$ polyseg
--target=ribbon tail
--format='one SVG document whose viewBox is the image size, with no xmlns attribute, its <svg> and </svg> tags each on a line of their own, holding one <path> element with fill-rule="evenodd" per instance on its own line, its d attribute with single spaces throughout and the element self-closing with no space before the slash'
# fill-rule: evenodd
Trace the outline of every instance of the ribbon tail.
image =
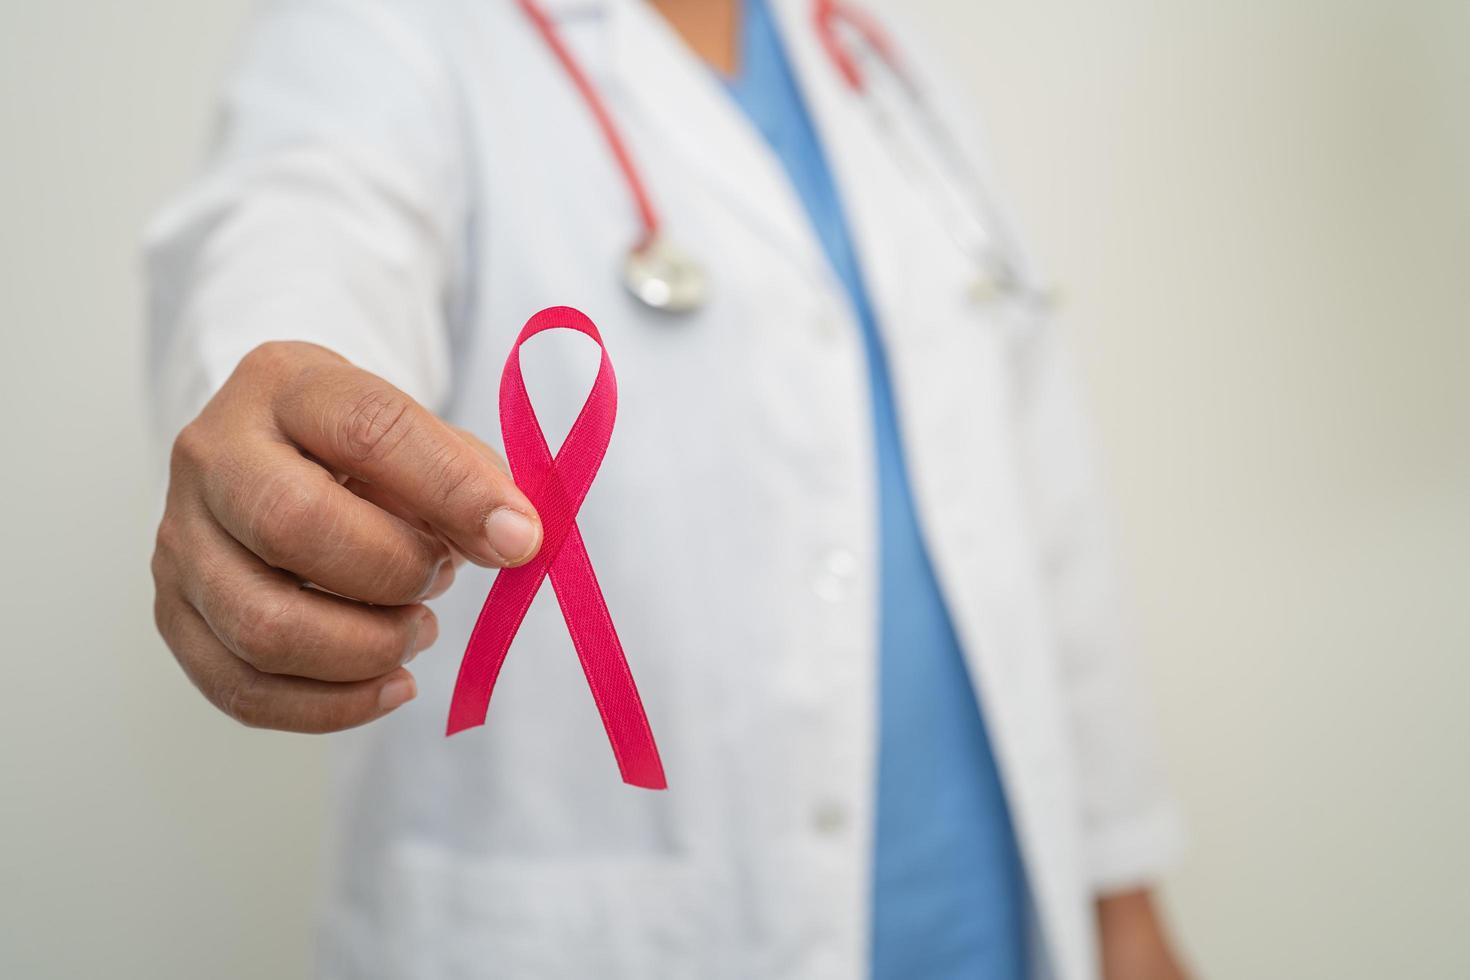
<svg viewBox="0 0 1470 980">
<path fill-rule="evenodd" d="M 550 578 L 624 782 L 644 789 L 666 789 L 667 783 L 658 750 L 635 683 L 578 528 L 573 524 L 560 552 L 550 568 Z"/>
<path fill-rule="evenodd" d="M 500 571 L 494 581 L 471 634 L 458 674 L 450 706 L 446 736 L 484 724 L 494 686 L 512 641 L 546 573 L 545 562 L 536 561 L 529 565 Z"/>
</svg>

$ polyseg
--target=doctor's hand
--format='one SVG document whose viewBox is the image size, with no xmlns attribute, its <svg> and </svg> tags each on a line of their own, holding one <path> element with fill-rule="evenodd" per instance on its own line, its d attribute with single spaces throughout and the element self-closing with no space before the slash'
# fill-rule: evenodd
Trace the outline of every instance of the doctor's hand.
<svg viewBox="0 0 1470 980">
<path fill-rule="evenodd" d="M 189 678 L 217 708 L 248 726 L 303 732 L 332 732 L 372 721 L 415 697 L 415 681 L 402 665 L 435 641 L 436 617 L 423 603 L 447 590 L 462 559 L 486 566 L 511 567 L 532 559 L 541 543 L 541 522 L 492 449 L 440 420 L 405 394 L 326 349 L 306 343 L 271 342 L 253 350 L 173 446 L 167 502 L 152 562 L 157 626 Z"/>
<path fill-rule="evenodd" d="M 1142 888 L 1101 897 L 1096 903 L 1103 980 L 1188 980 L 1190 975 L 1176 952 L 1156 907 L 1151 890 Z"/>
</svg>

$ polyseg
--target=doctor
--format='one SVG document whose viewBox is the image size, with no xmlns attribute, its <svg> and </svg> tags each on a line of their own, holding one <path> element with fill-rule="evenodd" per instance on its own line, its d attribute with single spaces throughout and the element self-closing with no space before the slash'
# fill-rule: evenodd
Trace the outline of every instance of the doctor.
<svg viewBox="0 0 1470 980">
<path fill-rule="evenodd" d="M 980 186 L 967 177 L 975 151 L 918 70 L 929 62 L 861 13 L 820 0 L 294 0 L 265 7 L 228 85 L 212 164 L 151 228 L 152 376 L 160 425 L 176 440 L 154 565 L 158 627 L 189 678 L 221 710 L 247 725 L 334 736 L 333 826 L 318 975 L 347 978 L 1179 978 L 1148 892 L 1174 845 L 1176 821 L 1142 730 L 1081 417 L 1059 339 Z M 619 415 L 611 447 L 578 519 L 664 756 L 668 792 L 637 791 L 620 783 L 554 598 L 543 587 L 507 659 L 486 727 L 444 738 L 444 720 L 460 654 L 495 569 L 526 563 L 542 543 L 540 521 L 495 452 L 499 371 L 519 327 L 535 309 L 566 304 L 597 322 L 619 373 Z M 596 348 L 551 336 L 526 346 L 526 376 L 550 430 L 586 395 Z"/>
</svg>

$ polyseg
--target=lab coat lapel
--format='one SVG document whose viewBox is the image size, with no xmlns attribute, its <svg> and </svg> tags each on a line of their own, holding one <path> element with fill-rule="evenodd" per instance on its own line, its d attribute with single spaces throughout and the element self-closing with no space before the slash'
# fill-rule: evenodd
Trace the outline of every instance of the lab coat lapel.
<svg viewBox="0 0 1470 980">
<path fill-rule="evenodd" d="M 905 319 L 902 315 L 909 271 L 922 256 L 912 254 L 913 241 L 901 230 L 912 227 L 923 206 L 894 164 L 888 147 L 881 141 L 861 100 L 846 87 L 815 31 L 812 0 L 769 0 L 779 23 L 787 53 L 818 132 L 839 193 L 880 331 L 889 334 Z"/>
<path fill-rule="evenodd" d="M 931 202 L 901 168 L 863 99 L 845 85 L 815 31 L 811 0 L 771 0 L 781 19 L 790 55 L 808 100 L 838 186 L 883 344 L 922 528 L 978 687 L 998 669 L 985 636 L 992 632 L 970 597 L 1003 594 L 1014 584 L 985 577 L 1009 566 L 1003 561 L 980 562 L 977 553 L 1014 554 L 1015 501 L 1008 495 L 1008 438 L 1003 426 L 1003 367 L 996 343 L 998 331 L 986 329 L 964 299 L 969 270 L 965 257 L 949 238 Z M 880 85 L 884 69 L 873 67 L 873 82 Z"/>
<path fill-rule="evenodd" d="M 1007 524 L 1011 509 L 1000 488 L 1007 485 L 1001 360 L 997 342 L 999 332 L 964 299 L 971 268 L 923 191 L 905 174 L 864 100 L 845 85 L 815 31 L 811 0 L 772 0 L 781 21 L 790 56 L 807 98 L 837 184 L 889 366 L 903 439 L 923 525 L 942 578 L 952 593 L 965 593 L 977 586 L 968 564 L 954 560 L 947 543 L 975 534 L 983 523 Z M 870 72 L 874 85 L 891 81 L 876 65 Z M 969 617 L 967 607 L 953 611 L 961 621 Z"/>
<path fill-rule="evenodd" d="M 828 281 L 823 256 L 800 203 L 778 158 L 708 67 L 693 54 L 660 15 L 642 0 L 603 0 L 607 4 L 610 78 L 630 110 L 656 130 L 658 142 L 641 147 L 644 153 L 667 151 L 675 156 L 687 179 L 700 181 L 815 281 Z M 672 234 L 678 234 L 677 215 L 667 215 Z"/>
</svg>

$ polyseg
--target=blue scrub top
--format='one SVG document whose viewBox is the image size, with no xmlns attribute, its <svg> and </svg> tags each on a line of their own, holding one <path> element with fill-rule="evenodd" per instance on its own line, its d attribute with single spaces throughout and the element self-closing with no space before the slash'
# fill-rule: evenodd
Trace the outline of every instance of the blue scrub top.
<svg viewBox="0 0 1470 980">
<path fill-rule="evenodd" d="M 878 789 L 873 890 L 872 945 L 873 976 L 885 980 L 941 978 L 1021 979 L 1026 975 L 1026 898 L 1023 872 L 1001 784 L 961 650 L 923 541 L 907 476 L 884 351 L 835 183 L 765 0 L 745 0 L 739 70 L 726 87 L 782 161 L 858 317 L 866 350 L 871 385 L 878 484 L 881 557 Z"/>
</svg>

